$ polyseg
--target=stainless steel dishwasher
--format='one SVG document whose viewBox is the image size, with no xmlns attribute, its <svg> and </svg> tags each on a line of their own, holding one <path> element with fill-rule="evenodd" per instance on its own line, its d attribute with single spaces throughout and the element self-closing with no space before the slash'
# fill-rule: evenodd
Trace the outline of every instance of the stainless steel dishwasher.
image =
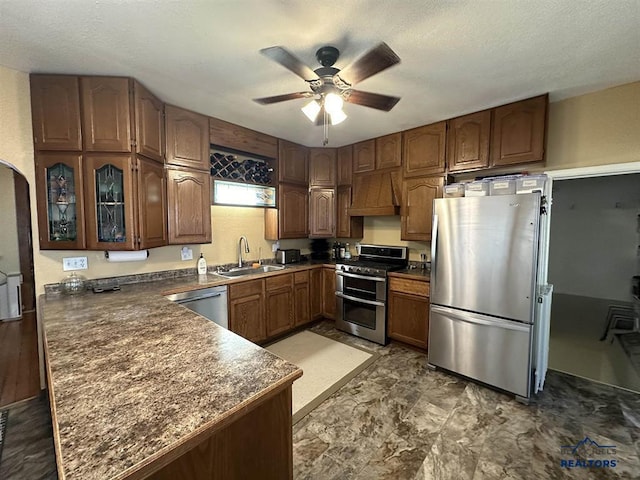
<svg viewBox="0 0 640 480">
<path fill-rule="evenodd" d="M 169 295 L 165 298 L 182 305 L 221 326 L 228 329 L 227 294 L 227 286 L 217 286 Z"/>
</svg>

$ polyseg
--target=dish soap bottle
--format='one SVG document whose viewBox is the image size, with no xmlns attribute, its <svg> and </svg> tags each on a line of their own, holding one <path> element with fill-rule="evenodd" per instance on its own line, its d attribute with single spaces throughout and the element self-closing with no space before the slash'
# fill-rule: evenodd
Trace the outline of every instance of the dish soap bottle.
<svg viewBox="0 0 640 480">
<path fill-rule="evenodd" d="M 207 271 L 207 264 L 205 258 L 204 258 L 202 253 L 201 253 L 197 263 L 197 270 L 199 275 L 206 275 Z"/>
</svg>

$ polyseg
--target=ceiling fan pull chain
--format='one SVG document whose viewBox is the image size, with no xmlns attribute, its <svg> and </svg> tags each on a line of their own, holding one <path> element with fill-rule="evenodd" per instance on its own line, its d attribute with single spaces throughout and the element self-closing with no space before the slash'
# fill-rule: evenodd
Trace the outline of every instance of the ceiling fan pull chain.
<svg viewBox="0 0 640 480">
<path fill-rule="evenodd" d="M 323 107 L 323 117 L 324 115 L 323 129 L 324 137 L 323 142 L 323 146 L 327 146 L 329 139 L 328 140 L 329 129 L 329 125 L 328 114 L 327 110 Z"/>
</svg>

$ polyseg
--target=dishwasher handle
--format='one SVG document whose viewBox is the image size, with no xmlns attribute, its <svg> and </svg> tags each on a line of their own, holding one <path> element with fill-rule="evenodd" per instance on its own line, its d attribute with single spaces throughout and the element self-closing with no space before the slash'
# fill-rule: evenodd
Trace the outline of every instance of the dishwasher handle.
<svg viewBox="0 0 640 480">
<path fill-rule="evenodd" d="M 222 295 L 222 293 L 209 293 L 211 294 L 206 294 L 195 296 L 190 297 L 175 301 L 175 303 L 180 304 L 211 298 L 218 297 Z"/>
</svg>

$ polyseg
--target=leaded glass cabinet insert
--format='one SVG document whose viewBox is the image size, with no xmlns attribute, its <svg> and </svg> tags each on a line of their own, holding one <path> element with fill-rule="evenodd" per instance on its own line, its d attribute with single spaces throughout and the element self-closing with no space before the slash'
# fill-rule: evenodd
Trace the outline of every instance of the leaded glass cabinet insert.
<svg viewBox="0 0 640 480">
<path fill-rule="evenodd" d="M 95 184 L 96 204 L 97 236 L 99 242 L 125 242 L 126 238 L 126 230 L 127 226 L 125 220 L 124 178 L 123 170 L 111 164 L 107 164 L 95 171 Z"/>
<path fill-rule="evenodd" d="M 51 242 L 60 242 L 73 241 L 77 240 L 78 222 L 76 204 L 76 190 L 77 180 L 76 173 L 72 167 L 63 163 L 58 163 L 45 169 L 45 175 L 48 181 L 47 199 L 48 227 L 48 240 Z"/>
</svg>

